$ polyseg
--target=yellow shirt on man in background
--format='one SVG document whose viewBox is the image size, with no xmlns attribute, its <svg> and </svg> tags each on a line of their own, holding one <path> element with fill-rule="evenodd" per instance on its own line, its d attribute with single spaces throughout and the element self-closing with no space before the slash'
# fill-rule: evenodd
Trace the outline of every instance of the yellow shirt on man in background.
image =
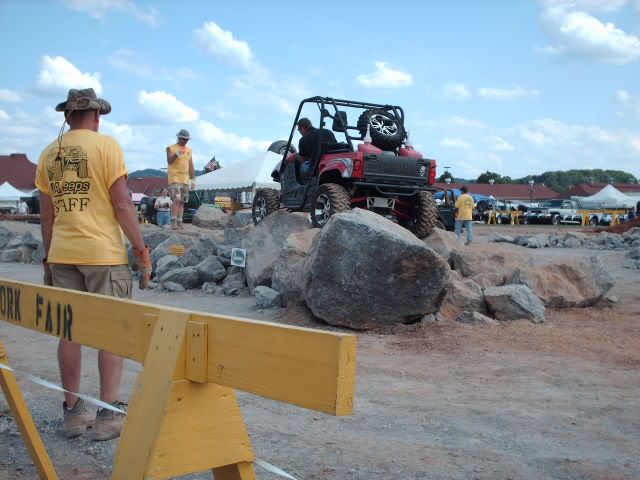
<svg viewBox="0 0 640 480">
<path fill-rule="evenodd" d="M 458 210 L 458 215 L 455 220 L 472 220 L 473 216 L 474 202 L 472 197 L 468 194 L 462 194 L 456 199 L 455 206 Z"/>
<path fill-rule="evenodd" d="M 116 213 L 111 201 L 110 189 L 117 179 L 127 175 L 123 150 L 113 138 L 90 130 L 79 129 L 68 132 L 62 136 L 60 146 L 56 140 L 44 149 L 38 163 L 35 182 L 38 189 L 51 197 L 54 208 L 54 226 L 48 258 L 49 263 L 81 265 L 120 265 L 128 263 L 123 234 L 118 222 Z"/>
<path fill-rule="evenodd" d="M 168 184 L 170 185 L 176 183 L 188 185 L 190 179 L 189 172 L 192 156 L 192 148 L 185 146 L 181 146 L 177 143 L 168 147 L 172 153 L 178 153 L 179 155 L 174 162 L 168 165 Z"/>
</svg>

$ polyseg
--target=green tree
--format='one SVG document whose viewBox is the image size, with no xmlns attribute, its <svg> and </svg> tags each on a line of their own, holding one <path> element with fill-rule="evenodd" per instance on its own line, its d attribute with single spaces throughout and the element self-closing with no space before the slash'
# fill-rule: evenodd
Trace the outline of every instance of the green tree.
<svg viewBox="0 0 640 480">
<path fill-rule="evenodd" d="M 438 182 L 442 183 L 446 182 L 446 178 L 450 178 L 453 183 L 454 179 L 453 175 L 448 171 L 450 170 L 445 170 L 442 175 L 438 178 Z"/>
<path fill-rule="evenodd" d="M 489 183 L 489 180 L 493 179 L 495 184 L 504 183 L 511 183 L 511 177 L 504 177 L 495 172 L 487 171 L 478 176 L 475 183 Z"/>
</svg>

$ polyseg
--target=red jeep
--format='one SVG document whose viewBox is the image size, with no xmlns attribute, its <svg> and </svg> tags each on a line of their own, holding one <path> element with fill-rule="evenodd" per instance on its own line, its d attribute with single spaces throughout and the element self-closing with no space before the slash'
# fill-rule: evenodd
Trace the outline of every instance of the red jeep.
<svg viewBox="0 0 640 480">
<path fill-rule="evenodd" d="M 334 213 L 343 212 L 356 207 L 371 210 L 395 221 L 412 231 L 417 237 L 422 238 L 430 233 L 438 220 L 438 212 L 433 193 L 436 189 L 430 186 L 436 182 L 436 160 L 423 158 L 409 143 L 404 125 L 404 113 L 401 107 L 321 97 L 304 99 L 300 104 L 288 141 L 275 142 L 269 149 L 283 155 L 283 159 L 271 175 L 281 186 L 281 190 L 261 189 L 255 192 L 252 211 L 254 223 L 258 224 L 269 214 L 283 207 L 289 210 L 309 212 L 314 226 L 322 227 Z M 308 176 L 301 175 L 300 166 L 292 140 L 304 104 L 317 104 L 320 116 L 318 128 L 324 129 L 326 119 L 331 119 L 332 131 L 344 134 L 345 142 L 335 143 L 323 141 L 328 135 L 316 135 L 317 141 L 307 162 Z M 359 114 L 357 125 L 349 126 L 346 108 Z"/>
</svg>

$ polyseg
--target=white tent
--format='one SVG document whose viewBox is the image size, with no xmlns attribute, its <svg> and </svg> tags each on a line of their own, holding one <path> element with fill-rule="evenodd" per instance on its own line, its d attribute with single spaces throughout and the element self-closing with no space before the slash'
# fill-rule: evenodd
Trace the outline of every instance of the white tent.
<svg viewBox="0 0 640 480">
<path fill-rule="evenodd" d="M 605 208 L 630 208 L 636 205 L 636 200 L 626 195 L 618 190 L 612 185 L 609 184 L 593 195 L 581 198 L 581 201 L 585 203 L 599 203 Z"/>
<path fill-rule="evenodd" d="M 258 188 L 267 188 L 280 189 L 280 184 L 272 180 L 271 173 L 283 156 L 272 152 L 264 152 L 253 157 L 200 176 L 196 180 L 196 190 L 212 190 L 217 191 L 221 190 L 252 191 Z"/>
<path fill-rule="evenodd" d="M 14 187 L 7 181 L 0 185 L 0 202 L 17 202 L 22 197 L 30 196 L 22 192 Z"/>
</svg>

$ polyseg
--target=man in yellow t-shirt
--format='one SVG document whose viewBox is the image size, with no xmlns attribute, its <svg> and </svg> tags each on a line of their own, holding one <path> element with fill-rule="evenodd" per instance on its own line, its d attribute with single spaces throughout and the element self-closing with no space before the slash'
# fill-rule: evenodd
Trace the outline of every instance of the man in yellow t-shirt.
<svg viewBox="0 0 640 480">
<path fill-rule="evenodd" d="M 186 145 L 190 139 L 190 135 L 187 129 L 181 129 L 177 135 L 177 143 L 167 147 L 166 152 L 168 167 L 168 180 L 170 196 L 173 202 L 171 209 L 172 223 L 172 229 L 182 229 L 182 225 L 184 209 L 184 204 L 188 202 L 190 189 L 195 189 L 195 171 L 192 159 L 192 149 Z"/>
<path fill-rule="evenodd" d="M 455 206 L 458 210 L 455 222 L 455 232 L 459 238 L 461 238 L 463 225 L 466 230 L 467 236 L 467 244 L 471 244 L 473 241 L 473 235 L 472 226 L 474 203 L 473 198 L 468 193 L 468 188 L 464 186 L 460 189 L 462 194 L 456 199 Z"/>
<path fill-rule="evenodd" d="M 134 207 L 126 185 L 127 172 L 122 149 L 114 139 L 98 133 L 100 115 L 107 115 L 112 109 L 108 102 L 97 97 L 92 88 L 82 90 L 70 89 L 67 100 L 57 105 L 56 111 L 63 112 L 71 129 L 44 149 L 39 159 L 35 182 L 40 192 L 41 226 L 46 257 L 43 262 L 46 285 L 124 298 L 131 298 L 132 282 L 123 235 L 123 230 L 132 244 L 137 266 L 141 271 L 140 288 L 148 286 L 151 270 L 148 247 L 144 244 Z M 81 361 L 81 345 L 72 341 L 71 332 L 61 335 L 58 351 L 58 358 L 65 399 L 63 406 L 65 435 L 69 437 L 83 434 L 90 425 L 94 423 L 94 440 L 107 440 L 118 436 L 124 422 L 124 415 L 108 409 L 100 409 L 97 414 L 90 414 L 81 398 L 70 392 L 78 392 L 80 387 Z M 101 350 L 98 355 L 100 378 L 100 399 L 117 407 L 121 404 L 119 400 L 123 358 Z"/>
</svg>

